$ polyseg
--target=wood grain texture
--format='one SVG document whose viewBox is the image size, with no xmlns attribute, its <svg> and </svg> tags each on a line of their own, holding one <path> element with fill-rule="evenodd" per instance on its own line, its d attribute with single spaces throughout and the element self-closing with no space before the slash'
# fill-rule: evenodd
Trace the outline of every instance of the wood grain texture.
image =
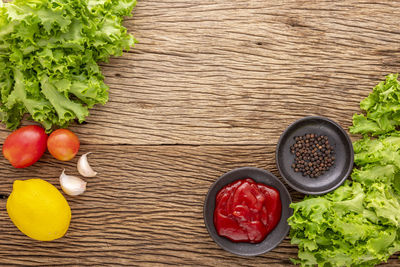
<svg viewBox="0 0 400 267">
<path fill-rule="evenodd" d="M 359 111 L 358 104 L 387 73 L 398 72 L 400 65 L 400 1 L 304 1 L 260 0 L 242 1 L 210 0 L 199 1 L 175 0 L 140 0 L 134 12 L 134 16 L 124 23 L 139 41 L 135 49 L 121 57 L 113 58 L 108 64 L 102 64 L 107 83 L 110 87 L 110 102 L 103 106 L 97 106 L 91 113 L 87 125 L 75 129 L 86 143 L 92 144 L 274 144 L 285 127 L 297 118 L 313 114 L 330 116 L 346 127 L 350 126 L 352 114 Z M 87 132 L 94 133 L 88 137 Z"/>
<path fill-rule="evenodd" d="M 296 257 L 297 248 L 291 245 L 288 238 L 278 247 L 272 251 L 259 257 L 238 257 L 222 250 L 214 243 L 208 234 L 203 221 L 203 202 L 210 185 L 223 173 L 237 167 L 252 166 L 271 170 L 273 174 L 278 175 L 274 158 L 274 149 L 273 145 L 228 146 L 102 146 L 91 145 L 82 147 L 82 151 L 97 151 L 89 158 L 92 165 L 100 174 L 94 178 L 87 178 L 88 190 L 80 197 L 67 197 L 71 207 L 73 216 L 70 228 L 64 238 L 51 242 L 36 242 L 21 234 L 7 217 L 5 209 L 6 200 L 0 200 L 0 236 L 0 262 L 4 264 L 79 266 L 112 265 L 141 265 L 145 266 L 164 265 L 227 266 L 251 266 L 262 265 L 281 266 L 290 264 L 289 257 Z M 43 178 L 58 186 L 57 177 L 63 167 L 70 174 L 77 174 L 75 166 L 76 161 L 65 163 L 56 162 L 47 153 L 40 162 L 28 169 L 18 170 L 11 169 L 5 159 L 0 160 L 0 170 L 6 182 L 0 184 L 0 192 L 11 192 L 11 182 L 22 177 Z M 302 195 L 290 190 L 295 202 L 302 199 Z M 388 264 L 400 266 L 397 259 L 391 259 Z"/>
<path fill-rule="evenodd" d="M 194 2 L 185 0 L 155 1 L 139 1 L 133 19 L 127 19 L 126 25 L 140 42 L 132 52 L 103 65 L 106 81 L 111 86 L 110 103 L 103 107 L 96 108 L 85 127 L 78 127 L 77 132 L 83 132 L 89 129 L 96 133 L 102 133 L 102 138 L 90 139 L 90 143 L 169 144 L 274 144 L 285 127 L 294 120 L 303 116 L 314 114 L 331 116 L 347 128 L 350 124 L 352 115 L 359 111 L 358 104 L 387 73 L 398 72 L 400 65 L 400 1 L 267 1 L 263 0 L 241 1 L 222 1 L 210 0 Z"/>
<path fill-rule="evenodd" d="M 268 169 L 278 176 L 274 159 L 275 145 L 282 131 L 293 121 L 307 115 L 321 115 L 330 117 L 347 129 L 355 112 L 359 112 L 358 104 L 387 73 L 399 72 L 400 63 L 400 1 L 344 0 L 340 1 L 264 0 L 237 1 L 217 0 L 190 1 L 186 0 L 139 0 L 133 16 L 125 21 L 127 28 L 140 41 L 132 51 L 101 65 L 110 89 L 110 101 L 104 106 L 94 107 L 86 125 L 74 125 L 71 129 L 78 134 L 82 142 L 81 153 L 93 151 L 89 161 L 100 174 L 97 178 L 88 178 L 88 189 L 83 196 L 68 199 L 74 216 L 67 236 L 54 242 L 36 242 L 22 235 L 9 220 L 5 209 L 6 199 L 0 199 L 0 265 L 73 266 L 176 266 L 180 265 L 213 266 L 285 266 L 290 264 L 289 258 L 297 256 L 297 248 L 291 245 L 288 238 L 277 248 L 262 256 L 249 258 L 237 257 L 222 250 L 211 240 L 203 224 L 202 207 L 207 190 L 214 180 L 225 172 L 237 167 L 252 166 Z M 14 179 L 43 178 L 58 186 L 58 176 L 64 167 L 68 173 L 76 174 L 75 160 L 67 163 L 57 162 L 47 154 L 37 164 L 25 170 L 14 170 L 4 159 L 0 158 L 0 195 L 10 193 Z M 391 258 L 386 266 L 400 266 L 397 256 Z M 290 190 L 295 201 L 302 199 L 303 195 Z M 4 139 L 9 132 L 3 127 L 0 131 L 0 140 Z"/>
<path fill-rule="evenodd" d="M 224 172 L 240 166 L 256 166 L 273 170 L 275 174 L 272 146 L 135 146 L 84 146 L 81 151 L 97 151 L 90 158 L 93 168 L 101 174 L 96 178 L 87 178 L 88 189 L 83 196 L 67 198 L 71 206 L 73 217 L 71 225 L 66 237 L 56 241 L 47 243 L 33 241 L 21 234 L 10 221 L 5 212 L 5 200 L 0 200 L 0 227 L 1 231 L 0 248 L 9 248 L 0 250 L 0 262 L 26 264 L 49 264 L 49 259 L 57 260 L 60 265 L 72 265 L 76 264 L 91 266 L 98 264 L 135 265 L 167 264 L 171 265 L 186 264 L 214 266 L 251 265 L 266 263 L 289 264 L 288 255 L 295 256 L 295 250 L 287 240 L 276 250 L 261 257 L 251 258 L 240 258 L 223 251 L 212 241 L 205 228 L 202 215 L 204 198 L 212 182 Z M 28 169 L 18 170 L 11 169 L 5 159 L 0 160 L 0 170 L 8 182 L 0 184 L 0 192 L 11 192 L 11 181 L 22 177 L 42 177 L 54 184 L 58 184 L 57 177 L 63 167 L 67 173 L 76 174 L 75 162 L 61 163 L 52 159 L 47 153 L 40 162 Z"/>
</svg>

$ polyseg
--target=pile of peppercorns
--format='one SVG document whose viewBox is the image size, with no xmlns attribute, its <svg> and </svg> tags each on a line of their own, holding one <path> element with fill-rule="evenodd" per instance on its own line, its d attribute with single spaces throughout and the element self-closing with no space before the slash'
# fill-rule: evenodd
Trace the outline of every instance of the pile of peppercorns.
<svg viewBox="0 0 400 267">
<path fill-rule="evenodd" d="M 301 172 L 305 176 L 309 176 L 310 178 L 314 178 L 318 177 L 326 172 L 335 163 L 334 149 L 329 143 L 328 137 L 324 135 L 319 135 L 310 133 L 312 134 L 306 134 L 303 136 L 295 136 L 295 143 L 290 147 L 291 153 L 295 155 L 295 159 L 293 164 L 291 165 L 295 172 Z"/>
</svg>

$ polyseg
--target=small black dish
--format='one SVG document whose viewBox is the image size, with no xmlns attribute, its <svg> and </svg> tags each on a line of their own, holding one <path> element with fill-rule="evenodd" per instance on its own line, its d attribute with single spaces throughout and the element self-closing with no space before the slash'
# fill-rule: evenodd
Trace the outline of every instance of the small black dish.
<svg viewBox="0 0 400 267">
<path fill-rule="evenodd" d="M 337 188 L 345 181 L 352 171 L 354 160 L 354 153 L 352 144 L 349 137 L 342 127 L 335 122 L 325 117 L 313 116 L 309 116 L 296 121 L 289 126 L 281 135 L 276 148 L 276 163 L 279 171 L 284 180 L 294 189 L 302 193 L 315 195 L 329 192 Z M 295 142 L 294 138 L 297 136 L 302 136 L 309 133 L 328 136 L 329 143 L 334 147 L 335 158 L 335 164 L 324 174 L 316 178 L 312 178 L 304 176 L 299 172 L 295 172 L 291 166 L 294 161 L 295 155 L 291 154 L 290 148 Z"/>
<path fill-rule="evenodd" d="M 287 220 L 292 214 L 292 210 L 289 206 L 292 200 L 288 191 L 282 182 L 275 176 L 268 171 L 252 167 L 245 167 L 241 168 L 235 169 L 223 175 L 218 179 L 214 183 L 210 188 L 205 200 L 204 207 L 204 217 L 205 225 L 210 235 L 215 242 L 226 251 L 243 256 L 256 256 L 268 252 L 280 244 L 287 234 L 289 230 L 289 226 Z M 250 178 L 259 183 L 263 183 L 267 185 L 275 188 L 279 191 L 282 205 L 281 219 L 277 225 L 262 242 L 255 244 L 241 242 L 237 243 L 231 241 L 225 237 L 219 236 L 215 228 L 213 219 L 214 215 L 215 203 L 217 193 L 225 186 L 237 180 L 246 178 Z"/>
</svg>

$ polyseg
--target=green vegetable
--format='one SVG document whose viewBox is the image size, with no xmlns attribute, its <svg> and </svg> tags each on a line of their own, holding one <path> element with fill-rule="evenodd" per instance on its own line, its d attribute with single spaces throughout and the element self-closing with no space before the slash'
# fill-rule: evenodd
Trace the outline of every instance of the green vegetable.
<svg viewBox="0 0 400 267">
<path fill-rule="evenodd" d="M 108 87 L 103 83 L 104 78 L 96 62 L 107 61 L 111 55 L 121 56 L 123 50 L 127 50 L 134 44 L 135 40 L 121 24 L 123 16 L 129 16 L 137 0 L 15 0 L 11 3 L 4 3 L 0 1 L 0 119 L 9 129 L 16 129 L 24 115 L 28 113 L 32 119 L 41 123 L 49 132 L 54 125 L 66 127 L 74 118 L 83 123 L 90 110 L 96 104 L 105 104 L 108 99 Z"/>
<path fill-rule="evenodd" d="M 362 114 L 355 114 L 353 117 L 353 125 L 350 129 L 350 133 L 356 133 L 365 134 L 369 133 L 375 136 L 393 131 L 396 127 L 400 125 L 400 83 L 397 79 L 399 74 L 388 74 L 385 81 L 383 81 L 373 88 L 373 92 L 360 103 L 360 108 L 366 112 L 366 117 Z"/>
<path fill-rule="evenodd" d="M 364 138 L 354 143 L 355 161 L 356 167 L 351 175 L 352 179 L 331 193 L 321 196 L 307 196 L 303 201 L 291 204 L 295 214 L 288 220 L 291 229 L 291 242 L 299 246 L 298 258 L 291 261 L 302 266 L 311 266 L 315 265 L 324 266 L 373 266 L 387 260 L 393 253 L 400 251 L 400 132 L 393 130 L 400 122 L 396 118 L 395 106 L 400 106 L 396 93 L 400 93 L 397 75 L 388 75 L 385 83 L 380 83 L 371 95 L 361 102 L 361 106 L 367 111 L 367 116 L 355 115 L 354 125 L 352 129 L 365 134 Z M 377 138 L 370 138 L 366 134 L 376 134 L 387 133 Z"/>
<path fill-rule="evenodd" d="M 369 188 L 357 182 L 346 182 L 345 184 L 333 192 L 321 197 L 306 197 L 303 201 L 291 205 L 295 214 L 288 220 L 291 227 L 291 242 L 299 246 L 298 259 L 292 261 L 303 266 L 311 266 L 315 264 L 322 266 L 373 266 L 387 260 L 393 253 L 400 250 L 400 238 L 398 234 L 398 211 L 400 207 L 398 198 L 390 187 L 382 183 L 375 183 Z"/>
</svg>

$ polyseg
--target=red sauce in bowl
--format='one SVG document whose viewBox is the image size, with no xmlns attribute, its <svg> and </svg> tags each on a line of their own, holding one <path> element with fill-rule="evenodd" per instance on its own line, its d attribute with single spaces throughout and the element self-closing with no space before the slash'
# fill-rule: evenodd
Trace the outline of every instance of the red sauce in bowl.
<svg viewBox="0 0 400 267">
<path fill-rule="evenodd" d="M 247 179 L 239 180 L 227 185 L 218 192 L 216 199 L 216 206 L 214 212 L 214 224 L 219 235 L 227 238 L 234 242 L 239 242 L 258 243 L 264 240 L 267 235 L 273 230 L 280 220 L 281 214 L 281 203 L 279 191 L 274 188 L 261 183 L 257 183 L 253 180 L 249 178 Z"/>
</svg>

